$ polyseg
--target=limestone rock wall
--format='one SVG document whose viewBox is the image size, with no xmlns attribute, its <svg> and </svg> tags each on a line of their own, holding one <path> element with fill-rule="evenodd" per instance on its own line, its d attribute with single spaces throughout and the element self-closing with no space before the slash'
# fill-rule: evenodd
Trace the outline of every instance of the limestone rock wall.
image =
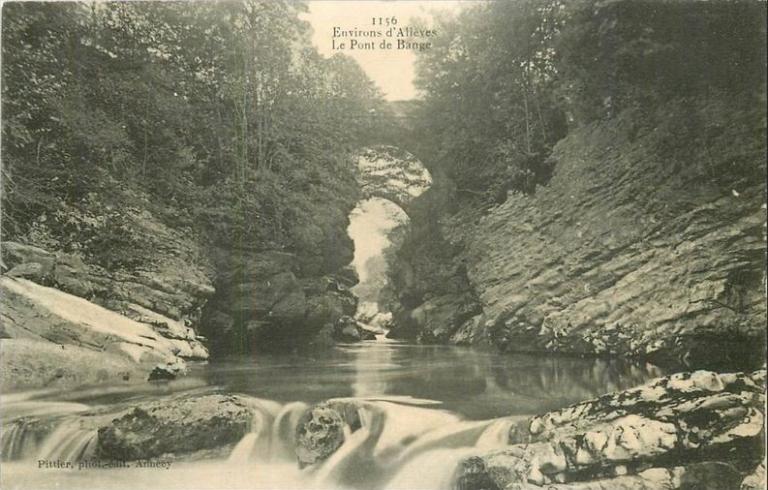
<svg viewBox="0 0 768 490">
<path fill-rule="evenodd" d="M 705 489 L 734 489 L 760 464 L 764 434 L 765 370 L 749 374 L 733 373 L 721 374 L 705 371 L 675 374 L 626 391 L 614 393 L 522 421 L 511 428 L 508 448 L 466 458 L 458 469 L 456 487 L 466 490 L 479 489 L 531 489 L 535 488 L 578 489 L 690 488 Z"/>
<path fill-rule="evenodd" d="M 185 371 L 185 360 L 201 360 L 210 357 L 200 333 L 201 310 L 214 291 L 207 268 L 198 261 L 201 254 L 194 243 L 154 221 L 149 231 L 159 247 L 145 251 L 146 259 L 140 268 L 108 270 L 83 261 L 79 256 L 16 242 L 2 242 L 2 275 L 0 279 L 0 348 L 2 352 L 2 385 L 6 390 L 103 382 L 144 382 L 153 370 L 171 378 Z"/>
<path fill-rule="evenodd" d="M 574 130 L 555 147 L 552 158 L 556 161 L 554 178 L 533 195 L 510 194 L 504 203 L 484 211 L 465 207 L 441 219 L 441 232 L 460 252 L 453 260 L 465 270 L 470 291 L 479 302 L 482 311 L 460 324 L 449 325 L 451 343 L 492 344 L 504 350 L 599 355 L 631 355 L 662 361 L 681 361 L 689 366 L 761 364 L 766 320 L 765 291 L 765 162 L 764 117 L 728 107 L 727 101 L 685 102 L 650 115 L 630 111 L 613 119 Z"/>
<path fill-rule="evenodd" d="M 357 281 L 356 273 L 348 267 L 332 273 L 309 274 L 302 266 L 300 257 L 293 253 L 274 251 L 233 253 L 228 251 L 219 267 L 217 292 L 206 309 L 202 322 L 203 330 L 215 355 L 289 349 L 319 341 L 333 342 L 331 335 L 340 325 L 342 318 L 355 315 L 358 300 L 349 290 Z"/>
</svg>

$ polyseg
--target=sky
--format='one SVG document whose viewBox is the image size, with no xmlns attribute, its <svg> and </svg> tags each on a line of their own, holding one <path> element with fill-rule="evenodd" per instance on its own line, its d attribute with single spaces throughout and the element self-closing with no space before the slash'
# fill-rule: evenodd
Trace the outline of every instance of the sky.
<svg viewBox="0 0 768 490">
<path fill-rule="evenodd" d="M 372 26 L 372 18 L 385 18 L 397 17 L 398 27 L 412 26 L 411 18 L 425 19 L 431 28 L 434 12 L 443 11 L 456 12 L 473 1 L 470 0 L 309 0 L 309 13 L 301 16 L 313 26 L 313 42 L 322 55 L 329 56 L 335 53 L 332 48 L 333 27 L 339 27 L 346 30 L 357 28 L 361 30 L 386 29 L 386 25 L 382 26 Z M 387 100 L 405 100 L 415 98 L 417 93 L 414 83 L 414 64 L 416 56 L 411 50 L 382 50 L 376 49 L 372 51 L 365 50 L 343 51 L 354 58 L 368 75 L 382 90 Z"/>
</svg>

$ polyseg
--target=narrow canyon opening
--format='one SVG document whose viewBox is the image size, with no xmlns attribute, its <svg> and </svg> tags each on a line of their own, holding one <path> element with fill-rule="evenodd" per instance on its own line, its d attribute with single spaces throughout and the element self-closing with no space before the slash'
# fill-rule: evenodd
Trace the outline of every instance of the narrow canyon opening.
<svg viewBox="0 0 768 490">
<path fill-rule="evenodd" d="M 432 185 L 432 176 L 422 163 L 411 153 L 396 147 L 383 145 L 362 149 L 357 161 L 357 178 L 362 194 L 361 199 L 350 213 L 347 232 L 354 244 L 354 255 L 352 265 L 360 280 L 351 290 L 358 300 L 355 319 L 361 327 L 375 333 L 377 339 L 383 339 L 392 325 L 393 313 L 399 302 L 398 293 L 390 280 L 390 274 L 399 256 L 398 252 L 411 230 L 411 221 L 407 212 L 408 207 Z"/>
<path fill-rule="evenodd" d="M 375 197 L 360 201 L 350 215 L 350 224 L 347 232 L 354 242 L 355 250 L 352 264 L 358 275 L 360 282 L 351 289 L 359 301 L 355 319 L 377 332 L 377 338 L 387 333 L 392 317 L 392 306 L 398 298 L 389 281 L 389 272 L 398 250 L 410 226 L 410 221 L 403 209 L 387 199 Z"/>
</svg>

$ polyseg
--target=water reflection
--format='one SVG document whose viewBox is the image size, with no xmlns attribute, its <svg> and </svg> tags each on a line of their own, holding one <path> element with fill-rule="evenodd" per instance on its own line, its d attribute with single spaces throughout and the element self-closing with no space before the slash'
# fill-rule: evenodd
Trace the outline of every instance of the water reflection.
<svg viewBox="0 0 768 490">
<path fill-rule="evenodd" d="M 217 385 L 226 391 L 239 392 L 286 402 L 299 400 L 310 403 L 336 397 L 406 396 L 436 400 L 443 403 L 443 407 L 471 419 L 483 419 L 507 415 L 531 414 L 554 409 L 609 392 L 628 388 L 664 374 L 660 369 L 649 364 L 635 364 L 620 360 L 589 359 L 528 355 L 502 355 L 459 347 L 410 345 L 393 342 L 368 342 L 360 344 L 340 346 L 331 351 L 309 357 L 297 356 L 265 356 L 254 359 L 235 359 L 210 366 L 200 373 L 210 384 Z"/>
</svg>

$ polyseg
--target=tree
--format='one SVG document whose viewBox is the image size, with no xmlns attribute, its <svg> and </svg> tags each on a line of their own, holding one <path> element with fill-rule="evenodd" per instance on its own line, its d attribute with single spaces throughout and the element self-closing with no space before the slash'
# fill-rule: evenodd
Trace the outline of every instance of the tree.
<svg viewBox="0 0 768 490">
<path fill-rule="evenodd" d="M 556 73 L 552 43 L 560 25 L 560 1 L 527 0 L 518 2 L 494 2 L 476 6 L 463 12 L 455 19 L 443 18 L 436 29 L 442 34 L 435 40 L 435 49 L 422 52 L 418 67 L 418 83 L 426 98 L 421 113 L 421 128 L 434 138 L 435 159 L 455 182 L 460 193 L 466 197 L 481 196 L 487 199 L 505 198 L 508 189 L 530 192 L 549 178 L 550 169 L 546 158 L 553 142 L 562 137 L 564 129 L 563 121 L 552 94 Z"/>
<path fill-rule="evenodd" d="M 254 249 L 278 248 L 315 255 L 315 243 L 339 241 L 337 229 L 345 227 L 346 213 L 357 197 L 350 155 L 371 128 L 365 124 L 349 125 L 349 118 L 360 118 L 382 104 L 379 93 L 356 64 L 346 57 L 323 58 L 310 46 L 308 25 L 298 17 L 305 5 L 290 1 L 249 0 L 242 2 L 11 3 L 5 6 L 3 21 L 3 234 L 7 239 L 46 235 L 59 249 L 76 250 L 108 263 L 100 233 L 115 240 L 130 236 L 132 211 L 149 210 L 173 227 L 193 227 L 201 238 L 223 248 Z M 301 233 L 303 226 L 318 230 L 311 238 Z M 84 230 L 94 238 L 83 248 Z M 94 218 L 105 215 L 113 216 L 106 224 Z"/>
</svg>

